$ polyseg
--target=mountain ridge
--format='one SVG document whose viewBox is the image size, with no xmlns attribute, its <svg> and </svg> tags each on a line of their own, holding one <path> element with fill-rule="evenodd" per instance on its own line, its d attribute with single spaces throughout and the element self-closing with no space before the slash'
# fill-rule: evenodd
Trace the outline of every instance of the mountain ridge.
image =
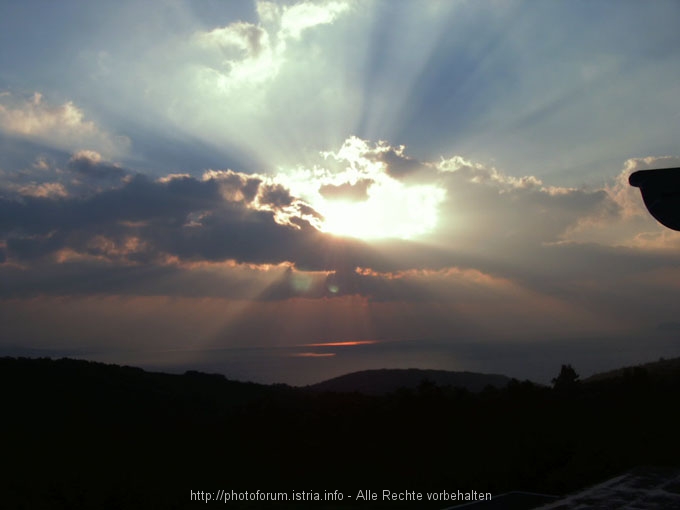
<svg viewBox="0 0 680 510">
<path fill-rule="evenodd" d="M 582 380 L 585 383 L 589 383 L 602 381 L 644 374 L 655 377 L 666 377 L 676 372 L 680 371 L 680 357 L 670 358 L 667 359 L 662 357 L 659 360 L 630 366 L 620 367 L 615 369 L 596 373 Z"/>
<path fill-rule="evenodd" d="M 311 391 L 347 393 L 357 392 L 369 395 L 383 395 L 394 392 L 402 388 L 414 390 L 424 383 L 442 387 L 448 386 L 465 389 L 474 392 L 479 392 L 489 385 L 498 388 L 504 388 L 512 379 L 508 376 L 497 374 L 488 374 L 466 371 L 452 371 L 429 369 L 407 368 L 409 369 L 372 369 L 354 372 L 346 374 L 303 387 Z"/>
<path fill-rule="evenodd" d="M 57 500 L 69 508 L 194 508 L 196 502 L 188 497 L 198 489 L 228 485 L 238 491 L 256 485 L 261 491 L 295 487 L 324 488 L 333 480 L 352 490 L 369 484 L 439 491 L 450 488 L 451 479 L 460 487 L 501 494 L 522 486 L 543 494 L 565 494 L 612 477 L 636 466 L 672 466 L 680 456 L 674 405 L 680 393 L 680 370 L 663 377 L 633 373 L 591 384 L 585 383 L 562 389 L 511 379 L 504 388 L 476 393 L 438 387 L 431 376 L 438 371 L 396 371 L 427 377 L 417 390 L 381 395 L 312 391 L 299 387 L 231 381 L 222 375 L 188 371 L 183 374 L 148 372 L 142 369 L 74 359 L 0 358 L 0 396 L 4 412 L 0 427 L 7 440 L 2 454 L 10 473 L 0 481 L 5 506 L 15 508 L 52 508 Z M 374 506 L 322 502 L 308 507 L 334 510 Z M 229 508 L 261 508 L 254 502 L 236 502 Z M 275 505 L 282 510 L 300 508 L 298 500 Z M 444 467 L 431 459 L 434 451 L 439 458 L 454 459 Z M 419 508 L 441 509 L 441 502 L 424 503 Z M 375 371 L 386 380 L 396 372 Z"/>
</svg>

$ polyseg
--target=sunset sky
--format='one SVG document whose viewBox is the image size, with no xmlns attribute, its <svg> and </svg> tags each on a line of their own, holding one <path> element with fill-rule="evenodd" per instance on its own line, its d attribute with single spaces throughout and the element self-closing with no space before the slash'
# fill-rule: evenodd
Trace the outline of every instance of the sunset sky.
<svg viewBox="0 0 680 510">
<path fill-rule="evenodd" d="M 673 1 L 307 1 L 295 2 L 188 0 L 89 2 L 1 2 L 0 8 L 0 355 L 69 356 L 167 371 L 202 370 L 244 380 L 308 384 L 359 369 L 409 367 L 493 372 L 547 383 L 563 363 L 571 363 L 583 377 L 604 369 L 680 355 L 680 234 L 658 225 L 644 208 L 638 190 L 628 185 L 628 174 L 637 169 L 680 166 L 680 3 Z"/>
</svg>

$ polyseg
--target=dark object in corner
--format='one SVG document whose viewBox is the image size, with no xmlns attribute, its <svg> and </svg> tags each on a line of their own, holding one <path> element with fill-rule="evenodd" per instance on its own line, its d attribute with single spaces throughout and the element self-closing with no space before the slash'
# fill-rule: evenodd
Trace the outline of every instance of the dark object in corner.
<svg viewBox="0 0 680 510">
<path fill-rule="evenodd" d="M 680 167 L 661 169 L 636 171 L 629 176 L 630 185 L 640 188 L 645 205 L 653 217 L 663 225 L 674 230 L 680 231 Z"/>
</svg>

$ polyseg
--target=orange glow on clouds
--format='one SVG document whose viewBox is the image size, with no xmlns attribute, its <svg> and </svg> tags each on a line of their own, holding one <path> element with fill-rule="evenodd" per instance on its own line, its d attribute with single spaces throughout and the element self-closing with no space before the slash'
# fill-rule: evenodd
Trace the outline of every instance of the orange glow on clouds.
<svg viewBox="0 0 680 510">
<path fill-rule="evenodd" d="M 375 340 L 365 340 L 361 341 L 345 341 L 337 342 L 317 343 L 313 343 L 303 344 L 303 346 L 310 347 L 327 347 L 350 346 L 365 345 L 379 343 L 379 341 Z"/>
</svg>

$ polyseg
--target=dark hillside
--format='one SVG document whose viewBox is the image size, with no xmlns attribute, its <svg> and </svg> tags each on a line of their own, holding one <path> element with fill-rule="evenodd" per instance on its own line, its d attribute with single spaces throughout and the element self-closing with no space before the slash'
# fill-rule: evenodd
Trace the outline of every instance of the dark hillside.
<svg viewBox="0 0 680 510">
<path fill-rule="evenodd" d="M 602 381 L 634 376 L 638 377 L 642 375 L 651 377 L 656 379 L 673 378 L 680 370 L 680 358 L 674 358 L 670 359 L 661 359 L 657 361 L 629 367 L 625 367 L 606 372 L 594 374 L 583 381 L 587 383 Z"/>
<path fill-rule="evenodd" d="M 406 369 L 383 369 L 356 372 L 344 375 L 309 386 L 313 391 L 358 392 L 370 395 L 384 395 L 403 388 L 415 390 L 421 383 L 425 382 L 442 387 L 462 388 L 474 392 L 478 392 L 489 386 L 504 388 L 510 380 L 507 376 L 492 374 L 483 374 L 468 372 L 457 372 L 438 370 Z"/>
<path fill-rule="evenodd" d="M 589 384 L 578 383 L 561 391 L 513 380 L 503 389 L 488 388 L 479 393 L 428 384 L 379 397 L 359 394 L 321 393 L 281 385 L 269 386 L 232 382 L 220 376 L 195 373 L 171 375 L 83 361 L 1 358 L 0 363 L 0 396 L 3 407 L 3 462 L 7 469 L 0 485 L 5 508 L 187 508 L 206 503 L 190 502 L 190 491 L 247 490 L 319 491 L 339 489 L 354 495 L 359 489 L 488 491 L 495 495 L 515 489 L 561 495 L 619 474 L 639 465 L 676 465 L 680 456 L 675 414 L 680 388 L 678 371 L 663 379 L 633 378 Z M 227 508 L 374 508 L 376 503 L 347 504 L 281 503 L 230 503 Z M 388 508 L 444 508 L 441 502 L 434 505 L 390 502 Z"/>
</svg>

